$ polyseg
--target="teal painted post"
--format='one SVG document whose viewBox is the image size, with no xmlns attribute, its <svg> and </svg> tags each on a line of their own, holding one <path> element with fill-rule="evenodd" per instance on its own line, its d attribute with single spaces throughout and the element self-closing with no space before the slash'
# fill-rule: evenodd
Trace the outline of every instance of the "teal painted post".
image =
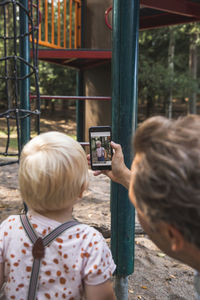
<svg viewBox="0 0 200 300">
<path fill-rule="evenodd" d="M 85 104 L 83 100 L 77 100 L 76 103 L 76 114 L 77 134 L 77 141 L 82 142 L 80 141 L 84 141 L 84 124 L 85 108 Z M 77 70 L 76 85 L 77 94 L 78 96 L 82 96 L 84 95 L 83 82 L 83 71 L 79 70 L 78 72 Z M 81 12 L 81 48 L 84 48 L 84 13 L 85 5 L 84 1 L 82 1 Z"/>
<path fill-rule="evenodd" d="M 79 142 L 84 141 L 84 120 L 85 104 L 83 100 L 77 100 L 76 103 L 76 115 L 77 133 L 77 141 Z M 76 81 L 77 95 L 82 96 L 83 94 L 83 72 L 79 70 L 76 75 Z"/>
<path fill-rule="evenodd" d="M 27 36 L 23 34 L 28 33 L 28 17 L 24 9 L 20 8 L 20 36 L 21 34 L 20 43 L 20 57 L 24 59 L 28 64 L 30 60 L 29 38 L 28 34 Z M 29 110 L 30 108 L 29 90 L 30 90 L 30 78 L 26 78 L 20 81 L 20 108 L 23 109 Z M 30 137 L 30 119 L 29 117 L 21 120 L 21 148 L 29 141 Z M 20 64 L 20 77 L 28 76 L 29 72 L 29 67 L 26 63 L 22 62 Z M 28 0 L 21 0 L 21 4 L 28 10 Z"/>
<path fill-rule="evenodd" d="M 114 0 L 113 13 L 113 41 L 112 64 L 112 117 L 113 139 L 116 142 L 121 144 L 124 154 L 126 166 L 130 167 L 133 158 L 132 141 L 132 137 L 136 127 L 137 119 L 137 100 L 138 56 L 139 15 L 139 0 Z M 127 280 L 126 276 L 130 275 L 134 269 L 134 234 L 135 214 L 134 209 L 128 198 L 128 192 L 125 188 L 118 184 L 112 182 L 111 191 L 111 210 L 112 214 L 111 221 L 111 245 L 112 251 L 117 268 L 116 272 L 117 284 L 121 284 L 121 291 L 119 286 L 116 287 L 117 299 L 128 299 Z M 123 284 L 119 283 L 123 281 Z"/>
</svg>

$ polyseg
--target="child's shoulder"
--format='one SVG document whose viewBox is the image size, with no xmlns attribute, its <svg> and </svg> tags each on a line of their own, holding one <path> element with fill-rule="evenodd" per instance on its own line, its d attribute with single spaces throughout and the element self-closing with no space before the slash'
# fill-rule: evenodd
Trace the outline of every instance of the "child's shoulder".
<svg viewBox="0 0 200 300">
<path fill-rule="evenodd" d="M 96 229 L 89 225 L 82 223 L 81 223 L 77 225 L 76 226 L 75 230 L 81 235 L 82 235 L 83 239 L 84 237 L 95 239 L 100 239 L 98 240 L 104 239 L 102 234 Z"/>
<path fill-rule="evenodd" d="M 20 227 L 20 220 L 19 215 L 12 215 L 8 217 L 0 223 L 0 240 L 4 239 L 2 238 L 8 236 L 8 233 L 13 233 L 15 236 L 16 231 L 17 230 L 15 229 Z"/>
<path fill-rule="evenodd" d="M 3 220 L 0 224 L 0 226 L 4 226 L 8 224 L 8 222 L 11 227 L 11 223 L 18 222 L 20 219 L 20 215 L 10 215 L 10 216 Z"/>
</svg>

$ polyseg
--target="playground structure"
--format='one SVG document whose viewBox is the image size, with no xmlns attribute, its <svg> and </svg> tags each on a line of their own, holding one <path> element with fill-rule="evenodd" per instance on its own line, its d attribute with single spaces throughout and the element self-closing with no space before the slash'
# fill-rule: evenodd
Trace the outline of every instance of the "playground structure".
<svg viewBox="0 0 200 300">
<path fill-rule="evenodd" d="M 6 119 L 7 127 L 7 141 L 5 151 L 0 155 L 9 156 L 16 156 L 16 153 L 9 153 L 10 139 L 10 121 L 15 120 L 17 129 L 18 159 L 7 162 L 1 162 L 0 165 L 9 164 L 18 162 L 22 146 L 30 139 L 30 116 L 37 116 L 37 131 L 39 132 L 40 99 L 39 95 L 38 74 L 38 56 L 37 58 L 39 16 L 37 10 L 35 11 L 35 6 L 31 0 L 28 5 L 25 0 L 20 2 L 8 1 L 4 1 L 0 3 L 0 14 L 2 24 L 0 30 L 0 38 L 2 49 L 1 48 L 2 57 L 0 57 L 1 83 L 5 88 L 5 92 L 7 104 L 7 110 L 0 114 L 0 118 Z M 35 89 L 33 90 L 37 96 L 34 109 L 30 108 L 29 94 L 30 84 L 30 79 L 33 79 Z M 29 60 L 29 53 L 31 47 L 32 49 L 32 61 Z M 22 21 L 18 22 L 18 18 Z M 11 22 L 7 22 L 9 18 Z"/>
<path fill-rule="evenodd" d="M 113 139 L 121 144 L 125 155 L 125 161 L 129 168 L 132 160 L 132 153 L 130 141 L 137 125 L 137 74 L 138 52 L 138 38 L 139 30 L 196 21 L 200 21 L 200 1 L 185 0 L 172 0 L 168 1 L 162 0 L 116 0 L 112 1 L 106 0 L 68 0 L 58 0 L 55 5 L 54 1 L 41 0 L 34 4 L 25 0 L 20 3 L 10 0 L 1 2 L 0 7 L 3 11 L 8 4 L 17 5 L 23 11 L 20 17 L 21 50 L 19 54 L 22 67 L 20 72 L 27 72 L 25 75 L 13 78 L 19 87 L 21 103 L 16 103 L 14 110 L 16 121 L 18 123 L 18 115 L 22 119 L 20 139 L 19 140 L 20 148 L 30 137 L 30 114 L 39 114 L 40 95 L 37 85 L 37 58 L 52 63 L 56 63 L 77 69 L 77 136 L 79 141 L 87 140 L 88 127 L 96 125 L 106 125 L 112 122 L 113 134 Z M 129 202 L 127 192 L 123 187 L 113 183 L 111 193 L 111 216 L 112 238 L 111 245 L 114 258 L 117 265 L 116 280 L 116 290 L 117 298 L 121 300 L 128 299 L 128 287 L 127 276 L 133 272 L 134 260 L 134 210 Z M 35 111 L 30 111 L 29 100 L 29 70 L 32 66 L 28 63 L 31 56 L 34 62 L 33 73 L 36 79 L 36 93 L 30 97 L 37 100 L 38 105 Z M 0 58 L 0 62 L 4 62 L 6 68 L 7 55 L 5 51 L 5 58 Z M 9 119 L 11 115 L 10 111 L 0 116 Z M 4 80 L 9 81 L 9 75 L 5 72 Z M 35 47 L 37 40 L 40 47 L 38 51 Z M 41 98 L 52 97 L 51 95 L 41 95 Z M 70 99 L 71 95 L 67 96 L 56 96 Z M 13 34 L 13 41 L 16 40 L 17 34 Z M 17 52 L 11 57 L 15 61 Z M 29 45 L 31 41 L 32 48 L 29 53 Z M 0 36 L 3 40 L 7 34 L 4 30 L 4 37 Z M 112 94 L 112 104 L 110 100 Z"/>
<path fill-rule="evenodd" d="M 39 28 L 39 44 L 51 47 L 44 49 L 39 48 L 38 59 L 54 63 L 64 65 L 75 68 L 79 71 L 79 78 L 77 82 L 78 91 L 77 94 L 88 99 L 93 99 L 94 101 L 79 102 L 77 106 L 79 111 L 77 115 L 78 130 L 77 135 L 79 141 L 88 140 L 88 128 L 93 125 L 111 124 L 111 103 L 108 98 L 112 95 L 111 68 L 112 46 L 112 26 L 113 2 L 109 0 L 99 1 L 98 0 L 92 1 L 89 0 L 85 1 L 64 0 L 62 3 L 58 2 L 58 7 L 51 9 L 53 0 L 47 6 L 47 2 L 43 1 L 43 6 L 40 4 L 41 23 Z M 198 21 L 199 17 L 199 8 L 198 1 L 171 1 L 166 4 L 164 1 L 158 1 L 140 0 L 140 14 L 139 29 L 142 30 L 169 25 Z M 100 97 L 105 97 L 106 94 L 108 101 L 103 103 L 98 98 L 96 102 L 93 96 Z M 58 21 L 55 29 L 55 21 L 52 14 L 58 11 L 57 17 Z M 68 17 L 62 19 L 61 11 L 67 12 Z M 47 21 L 51 19 L 51 24 Z M 63 46 L 65 42 L 66 47 Z"/>
</svg>

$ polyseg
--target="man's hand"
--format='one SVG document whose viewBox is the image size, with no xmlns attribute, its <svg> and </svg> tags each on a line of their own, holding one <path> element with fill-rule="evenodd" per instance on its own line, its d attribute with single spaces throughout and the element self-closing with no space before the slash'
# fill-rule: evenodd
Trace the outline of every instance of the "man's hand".
<svg viewBox="0 0 200 300">
<path fill-rule="evenodd" d="M 112 166 L 112 170 L 95 171 L 94 174 L 94 176 L 99 176 L 97 175 L 103 174 L 107 176 L 113 181 L 121 184 L 126 188 L 128 189 L 130 181 L 131 173 L 131 172 L 126 166 L 124 162 L 124 158 L 122 150 L 121 145 L 111 142 L 111 146 L 113 150 Z M 90 155 L 87 156 L 88 160 L 88 161 L 90 165 Z"/>
<path fill-rule="evenodd" d="M 0 291 L 1 289 L 1 288 L 4 282 L 4 264 L 2 263 L 0 263 Z"/>
<path fill-rule="evenodd" d="M 85 284 L 86 299 L 89 300 L 116 300 L 116 299 L 111 282 L 109 280 L 101 284 L 97 285 L 89 285 Z"/>
</svg>

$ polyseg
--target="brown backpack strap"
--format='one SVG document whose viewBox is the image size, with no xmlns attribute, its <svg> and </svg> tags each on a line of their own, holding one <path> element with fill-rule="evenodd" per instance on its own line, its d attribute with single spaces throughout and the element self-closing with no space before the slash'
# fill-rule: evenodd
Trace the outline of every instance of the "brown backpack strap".
<svg viewBox="0 0 200 300">
<path fill-rule="evenodd" d="M 40 262 L 43 257 L 44 257 L 45 253 L 45 247 L 48 245 L 61 234 L 65 231 L 73 226 L 80 224 L 78 221 L 73 220 L 62 224 L 56 228 L 46 236 L 42 239 L 41 237 L 38 237 L 32 226 L 29 221 L 27 215 L 20 215 L 20 219 L 23 226 L 31 242 L 33 243 L 32 254 L 34 258 L 33 263 L 29 287 L 27 300 L 34 300 L 36 296 L 38 282 L 40 267 Z"/>
</svg>

